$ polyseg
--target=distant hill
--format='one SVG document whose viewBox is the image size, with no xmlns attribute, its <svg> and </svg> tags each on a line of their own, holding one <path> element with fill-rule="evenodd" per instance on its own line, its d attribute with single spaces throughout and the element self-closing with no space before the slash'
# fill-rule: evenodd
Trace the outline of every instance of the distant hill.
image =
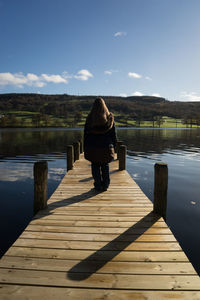
<svg viewBox="0 0 200 300">
<path fill-rule="evenodd" d="M 184 119 L 200 119 L 200 102 L 189 102 L 169 101 L 162 97 L 144 96 L 118 97 L 120 96 L 101 96 L 104 98 L 109 109 L 118 116 L 123 116 L 123 118 L 127 118 L 135 120 L 152 120 L 157 116 L 166 116 L 171 118 Z M 14 93 L 10 94 L 0 94 L 0 114 L 13 111 L 26 111 L 34 113 L 39 113 L 45 115 L 66 118 L 69 116 L 74 116 L 81 113 L 87 113 L 91 108 L 93 102 L 96 96 L 81 96 L 64 94 L 52 95 L 24 93 Z"/>
<path fill-rule="evenodd" d="M 34 94 L 20 94 L 15 93 L 11 94 L 0 94 L 0 111 L 11 110 L 29 111 L 56 114 L 62 114 L 64 110 L 72 111 L 76 111 L 78 109 L 85 111 L 89 111 L 94 100 L 97 96 L 78 96 L 65 94 L 61 95 L 56 95 Z M 153 109 L 154 110 L 160 110 L 159 104 L 163 106 L 164 105 L 170 104 L 170 102 L 161 97 L 143 96 L 120 97 L 118 96 L 102 96 L 105 100 L 110 110 L 121 113 L 133 113 L 136 111 L 144 110 L 148 111 Z"/>
<path fill-rule="evenodd" d="M 14 109 L 27 110 L 38 111 L 45 110 L 45 107 L 49 105 L 53 106 L 54 104 L 58 107 L 60 106 L 67 105 L 70 110 L 75 106 L 79 105 L 81 107 L 85 108 L 86 106 L 89 110 L 96 96 L 78 96 L 65 94 L 61 95 L 57 95 L 33 94 L 31 93 L 27 94 L 14 93 L 10 94 L 0 94 L 0 110 Z M 131 106 L 130 110 L 132 107 L 129 102 L 134 103 L 142 104 L 147 103 L 154 103 L 154 104 L 165 101 L 165 98 L 161 98 L 142 96 L 140 97 L 136 96 L 130 97 L 124 98 L 126 97 L 112 96 L 103 96 L 108 106 L 114 107 L 120 111 L 122 106 Z"/>
</svg>

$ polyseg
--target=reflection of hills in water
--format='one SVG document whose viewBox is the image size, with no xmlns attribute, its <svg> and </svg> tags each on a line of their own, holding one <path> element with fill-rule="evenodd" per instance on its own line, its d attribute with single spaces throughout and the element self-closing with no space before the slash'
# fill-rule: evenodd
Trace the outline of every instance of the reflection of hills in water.
<svg viewBox="0 0 200 300">
<path fill-rule="evenodd" d="M 199 153 L 200 143 L 200 129 L 128 129 L 118 130 L 118 138 L 124 142 L 127 146 L 128 150 L 128 154 L 132 156 L 143 156 L 156 154 L 168 153 L 178 155 L 183 155 L 178 151 L 187 151 L 197 153 Z"/>
<path fill-rule="evenodd" d="M 17 155 L 23 155 L 23 160 L 26 160 L 26 155 L 29 156 L 33 155 L 34 156 L 39 155 L 41 160 L 43 154 L 51 154 L 51 158 L 53 159 L 53 156 L 56 156 L 61 153 L 66 153 L 67 145 L 72 144 L 77 141 L 80 140 L 84 132 L 80 130 L 59 130 L 53 129 L 43 130 L 45 129 L 37 130 L 22 130 L 6 130 L 0 131 L 0 158 L 3 159 L 7 157 L 14 157 Z"/>
<path fill-rule="evenodd" d="M 31 155 L 34 161 L 37 155 L 40 160 L 44 154 L 48 154 L 50 160 L 65 153 L 67 145 L 72 144 L 83 137 L 83 130 L 46 129 L 36 130 L 23 129 L 15 130 L 0 130 L 0 158 L 4 160 L 9 157 L 13 159 L 17 156 L 17 160 L 21 159 L 18 156 L 21 156 L 22 161 L 30 161 Z M 123 141 L 127 146 L 129 155 L 135 156 L 151 156 L 152 160 L 154 154 L 170 153 L 172 154 L 179 155 L 181 150 L 195 153 L 199 153 L 200 143 L 200 129 L 118 129 L 117 132 L 118 139 Z"/>
</svg>

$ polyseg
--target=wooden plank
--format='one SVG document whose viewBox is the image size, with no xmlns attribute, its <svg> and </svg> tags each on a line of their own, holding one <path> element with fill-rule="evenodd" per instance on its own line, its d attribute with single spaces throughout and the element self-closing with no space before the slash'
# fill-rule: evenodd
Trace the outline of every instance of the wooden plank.
<svg viewBox="0 0 200 300">
<path fill-rule="evenodd" d="M 79 191 L 82 190 L 83 192 L 79 194 L 74 188 L 73 186 L 69 186 L 69 187 L 65 185 L 65 188 L 60 188 L 57 190 L 55 192 L 49 199 L 54 198 L 52 197 L 62 196 L 66 194 L 68 197 L 89 195 L 92 199 L 102 199 L 106 197 L 109 199 L 117 198 L 117 197 L 130 199 L 134 200 L 135 197 L 139 197 L 140 199 L 149 200 L 146 202 L 151 202 L 143 192 L 139 190 L 138 189 L 137 187 L 129 189 L 128 187 L 120 190 L 113 186 L 109 186 L 109 189 L 106 191 L 98 192 L 93 189 L 94 188 L 87 190 L 89 189 L 83 188 L 86 186 L 80 187 L 79 185 Z"/>
<path fill-rule="evenodd" d="M 144 217 L 144 213 L 140 212 L 135 212 L 128 214 L 125 212 L 120 213 L 120 211 L 117 213 L 113 213 L 107 212 L 106 214 L 106 211 L 103 213 L 99 211 L 95 211 L 95 213 L 91 211 L 89 212 L 84 212 L 73 210 L 70 211 L 70 212 L 67 210 L 63 210 L 49 209 L 49 211 L 45 210 L 46 211 L 41 212 L 40 216 L 54 215 L 60 218 L 60 216 L 65 218 L 68 216 L 74 216 L 72 217 L 79 216 L 77 217 L 85 216 L 87 220 L 91 216 L 95 217 L 98 221 L 98 217 L 102 217 L 104 216 L 108 218 L 109 219 L 112 217 L 128 216 L 133 217 Z M 148 213 L 148 211 L 145 212 Z M 150 214 L 150 211 L 149 212 Z"/>
<path fill-rule="evenodd" d="M 73 215 L 69 215 L 55 214 L 47 213 L 44 211 L 42 211 L 36 215 L 33 219 L 34 220 L 41 220 L 39 219 L 46 220 L 72 220 L 77 221 L 75 220 L 86 221 L 101 221 L 114 222 L 112 221 L 118 222 L 122 222 L 126 221 L 131 222 L 137 222 L 142 220 L 144 216 L 128 216 L 130 215 L 122 216 L 117 216 L 119 215 L 113 216 L 107 216 L 103 215 L 98 216 L 90 215 L 89 216 L 81 215 L 77 216 Z M 152 215 L 150 215 L 145 217 L 145 222 L 151 222 L 151 225 L 155 220 L 155 222 L 164 223 L 166 224 L 162 218 L 159 218 L 158 220 Z"/>
<path fill-rule="evenodd" d="M 70 241 L 70 243 L 67 241 L 52 240 L 38 239 L 26 239 L 20 238 L 12 245 L 18 247 L 30 247 L 34 248 L 35 247 L 40 248 L 69 249 L 73 249 L 100 250 L 102 247 L 106 250 L 112 250 L 135 251 L 181 251 L 181 248 L 178 242 L 137 242 L 129 244 L 128 246 L 126 242 L 115 242 L 109 243 L 105 242 L 85 241 Z"/>
<path fill-rule="evenodd" d="M 98 262 L 94 261 L 84 260 L 86 261 L 76 260 L 68 260 L 60 259 L 54 260 L 54 264 L 50 263 L 49 259 L 16 257 L 12 257 L 4 256 L 1 262 L 1 268 L 8 268 L 29 270 L 56 271 L 65 271 L 67 272 L 71 269 L 72 272 L 95 272 L 99 273 L 132 274 L 152 274 L 157 275 L 162 274 L 169 275 L 173 274 L 175 275 L 182 274 L 195 275 L 196 273 L 192 265 L 188 262 L 181 262 L 177 263 L 171 262 L 122 262 L 105 262 L 105 265 L 100 269 L 96 270 Z M 74 266 L 76 266 L 76 270 L 72 270 Z M 104 263 L 102 260 L 102 264 Z"/>
<path fill-rule="evenodd" d="M 96 227 L 77 227 L 73 226 L 73 227 L 68 226 L 62 227 L 64 226 L 59 226 L 39 225 L 29 225 L 26 229 L 26 231 L 41 232 L 58 232 L 77 233 L 85 233 L 83 234 L 99 233 L 104 234 L 102 233 L 115 234 L 121 234 L 125 233 L 129 235 L 138 234 L 152 234 L 150 235 L 159 234 L 171 234 L 171 232 L 169 228 L 144 228 L 141 224 L 141 228 L 134 228 L 134 226 L 128 229 L 120 228 L 116 228 Z"/>
<path fill-rule="evenodd" d="M 50 211 L 53 210 L 56 212 L 57 212 L 61 211 L 65 213 L 69 213 L 86 214 L 100 213 L 105 214 L 110 214 L 108 215 L 115 214 L 132 214 L 143 213 L 143 217 L 145 212 L 146 214 L 150 213 L 152 211 L 151 207 L 134 207 L 134 209 L 130 209 L 129 207 L 104 207 L 99 206 L 93 207 L 88 206 L 78 207 L 80 206 L 75 207 L 67 206 L 60 204 L 61 205 L 57 207 L 55 206 L 54 208 L 50 209 Z M 47 212 L 49 209 L 50 208 L 47 208 Z"/>
<path fill-rule="evenodd" d="M 57 199 L 56 201 L 52 201 L 48 202 L 48 206 L 49 205 L 52 207 L 59 207 L 61 204 L 58 202 L 63 201 L 62 202 L 63 207 L 64 205 L 72 207 L 115 207 L 126 208 L 126 207 L 134 209 L 137 208 L 146 206 L 144 207 L 148 208 L 147 207 L 152 209 L 152 204 L 147 204 L 144 202 L 137 202 L 129 201 L 122 199 L 117 202 L 109 200 L 105 201 L 98 202 L 84 201 L 84 204 L 81 200 L 79 201 L 78 199 L 74 200 L 73 199 L 71 200 L 59 200 Z"/>
<path fill-rule="evenodd" d="M 172 275 L 151 275 L 151 281 L 149 275 L 121 275 L 115 274 L 81 273 L 49 271 L 21 270 L 15 269 L 1 269 L 0 278 L 0 283 L 26 284 L 33 285 L 47 286 L 70 287 L 100 288 L 130 289 L 140 289 L 153 290 L 151 289 L 160 290 L 190 290 L 192 291 L 199 290 L 200 282 L 200 278 L 196 275 Z"/>
<path fill-rule="evenodd" d="M 116 212 L 103 211 L 103 212 L 99 210 L 93 210 L 88 211 L 84 210 L 84 211 L 73 209 L 69 209 L 71 210 L 64 209 L 62 210 L 61 208 L 57 209 L 51 208 L 53 209 L 48 209 L 44 211 L 44 213 L 45 215 L 50 214 L 68 216 L 66 215 L 77 216 L 97 216 L 95 217 L 101 216 L 116 217 L 124 215 L 124 216 L 128 215 L 134 217 L 135 217 L 139 216 L 144 217 L 144 212 L 140 211 L 133 211 L 133 212 L 129 210 L 125 211 L 120 211 L 120 210 Z M 151 212 L 151 210 L 146 210 L 145 213 L 147 214 Z"/>
<path fill-rule="evenodd" d="M 137 261 L 138 262 L 188 262 L 186 255 L 181 251 L 152 251 L 148 249 L 145 251 L 123 251 L 122 252 L 120 248 L 114 251 L 104 248 L 104 250 L 98 250 L 95 252 L 91 250 L 76 250 L 74 249 L 68 250 L 71 244 L 72 243 L 68 243 L 68 249 L 56 249 L 40 248 L 12 247 L 7 251 L 6 256 L 36 257 L 39 258 L 62 259 L 75 259 L 82 260 L 80 259 L 96 260 L 119 261 L 128 262 L 132 261 L 133 262 Z"/>
<path fill-rule="evenodd" d="M 137 300 L 146 300 L 144 299 L 153 300 L 180 299 L 183 300 L 200 300 L 200 293 L 195 291 L 156 291 L 152 291 L 138 290 L 136 291 L 124 290 L 104 289 L 66 288 L 38 286 L 12 285 L 0 284 L 0 294 L 3 300 L 9 300 L 7 299 L 18 300 L 27 300 L 27 294 L 29 297 L 29 299 L 38 299 L 38 295 L 43 300 L 55 299 L 53 300 L 64 300 L 68 299 L 73 300 L 97 300 L 101 299 L 118 300 L 128 300 L 132 299 Z"/>
<path fill-rule="evenodd" d="M 154 242 L 152 241 L 159 242 L 169 242 L 176 241 L 176 240 L 174 236 L 170 234 L 160 235 L 134 235 L 136 234 L 128 235 L 120 235 L 120 236 L 113 234 L 101 234 L 73 233 L 66 233 L 60 232 L 56 233 L 52 232 L 36 232 L 26 231 L 22 233 L 21 237 L 23 238 L 27 238 L 50 239 L 58 240 L 77 241 L 77 240 L 81 241 L 103 241 L 110 242 L 114 240 L 114 239 L 118 239 L 115 241 L 124 241 L 132 243 L 133 242 L 137 240 L 139 242 Z"/>
<path fill-rule="evenodd" d="M 31 222 L 31 225 L 44 225 L 59 226 L 88 227 L 97 227 L 104 228 L 102 227 L 115 228 L 128 228 L 138 223 L 136 222 L 125 222 L 105 221 L 82 221 L 64 220 L 54 219 L 48 218 L 50 219 L 36 219 Z M 149 228 L 150 226 L 151 225 L 151 228 L 168 228 L 165 222 L 157 222 L 152 225 L 151 224 L 150 222 L 144 222 L 143 224 L 143 228 Z"/>
</svg>

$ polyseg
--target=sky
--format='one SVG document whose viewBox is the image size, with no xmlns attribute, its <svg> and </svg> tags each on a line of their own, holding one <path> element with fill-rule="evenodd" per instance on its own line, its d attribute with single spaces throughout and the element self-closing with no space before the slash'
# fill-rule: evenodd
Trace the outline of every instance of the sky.
<svg viewBox="0 0 200 300">
<path fill-rule="evenodd" d="M 1 30 L 0 41 L 0 93 L 26 93 L 117 96 L 148 95 L 159 96 L 172 101 L 200 101 L 200 0 L 0 0 L 0 26 Z"/>
</svg>

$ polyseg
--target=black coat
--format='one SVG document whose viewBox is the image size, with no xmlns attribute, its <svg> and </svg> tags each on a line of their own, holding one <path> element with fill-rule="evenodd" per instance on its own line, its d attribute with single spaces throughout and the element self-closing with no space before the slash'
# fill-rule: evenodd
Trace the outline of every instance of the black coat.
<svg viewBox="0 0 200 300">
<path fill-rule="evenodd" d="M 113 121 L 112 126 L 113 127 L 109 127 L 108 124 L 101 126 L 91 128 L 87 122 L 86 122 L 84 130 L 84 155 L 86 159 L 92 162 L 104 163 L 108 163 L 114 159 L 114 148 L 116 147 L 116 143 L 117 139 L 116 138 L 115 125 Z"/>
</svg>

